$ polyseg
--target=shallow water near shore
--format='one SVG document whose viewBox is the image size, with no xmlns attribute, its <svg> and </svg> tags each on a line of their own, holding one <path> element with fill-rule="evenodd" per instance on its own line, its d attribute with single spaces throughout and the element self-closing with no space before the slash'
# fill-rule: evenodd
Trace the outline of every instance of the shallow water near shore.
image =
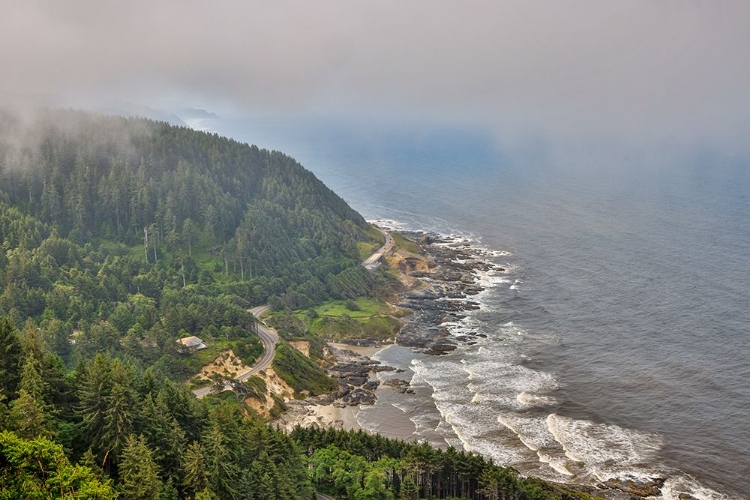
<svg viewBox="0 0 750 500">
<path fill-rule="evenodd" d="M 491 258 L 512 270 L 504 276 L 484 277 L 495 282 L 481 297 L 482 307 L 451 329 L 481 332 L 488 337 L 474 345 L 464 345 L 446 356 L 428 358 L 394 348 L 380 354 L 402 358 L 414 374 L 415 400 L 391 401 L 387 418 L 378 417 L 376 407 L 360 411 L 358 421 L 389 433 L 383 426 L 399 421 L 390 431 L 433 441 L 460 444 L 536 475 L 596 481 L 607 474 L 662 475 L 678 478 L 661 489 L 666 499 L 688 491 L 697 498 L 750 498 L 750 257 L 750 168 L 743 162 L 703 153 L 684 153 L 678 158 L 616 155 L 561 161 L 530 149 L 528 154 L 507 155 L 484 135 L 470 131 L 399 127 L 336 126 L 240 121 L 217 131 L 267 147 L 280 149 L 298 159 L 368 219 L 389 219 L 404 228 L 464 236 L 494 253 Z"/>
<path fill-rule="evenodd" d="M 476 280 L 486 288 L 479 295 L 470 297 L 471 301 L 479 301 L 481 307 L 460 319 L 441 323 L 459 348 L 442 356 L 425 354 L 408 347 L 392 345 L 377 352 L 373 357 L 385 365 L 396 367 L 400 372 L 386 371 L 377 374 L 382 384 L 390 378 L 400 378 L 410 381 L 413 394 L 402 394 L 381 385 L 375 405 L 362 407 L 356 420 L 363 429 L 410 441 L 426 441 L 443 448 L 449 445 L 479 453 L 500 464 L 511 465 L 522 473 L 560 482 L 587 484 L 598 484 L 613 478 L 648 483 L 659 478 L 667 480 L 662 489 L 662 498 L 678 498 L 682 492 L 698 498 L 723 498 L 722 494 L 705 486 L 686 473 L 672 466 L 659 455 L 665 443 L 660 434 L 590 420 L 590 413 L 569 408 L 555 374 L 527 366 L 532 351 L 537 347 L 560 345 L 558 335 L 533 334 L 511 322 L 499 325 L 492 319 L 503 309 L 497 305 L 497 297 L 522 281 L 513 278 L 515 267 L 505 262 L 501 272 L 479 272 Z M 476 248 L 467 251 L 480 259 L 508 257 L 507 252 L 489 252 L 485 249 Z M 457 244 L 467 253 L 466 238 L 461 238 Z M 386 226 L 390 221 L 376 221 Z"/>
</svg>

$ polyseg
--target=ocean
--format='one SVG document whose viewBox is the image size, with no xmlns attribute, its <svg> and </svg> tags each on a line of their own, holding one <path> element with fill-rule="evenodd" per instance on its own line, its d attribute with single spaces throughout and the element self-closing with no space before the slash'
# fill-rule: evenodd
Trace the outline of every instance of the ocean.
<svg viewBox="0 0 750 500">
<path fill-rule="evenodd" d="M 414 424 L 411 437 L 466 447 L 526 473 L 564 481 L 599 481 L 609 478 L 671 477 L 662 491 L 666 499 L 688 492 L 697 498 L 750 498 L 750 164 L 705 150 L 648 151 L 596 148 L 580 148 L 568 155 L 537 140 L 505 150 L 496 137 L 477 129 L 419 124 L 325 122 L 247 118 L 192 125 L 292 155 L 369 220 L 381 220 L 400 228 L 453 235 L 484 251 L 488 259 L 503 266 L 507 272 L 484 275 L 480 309 L 449 328 L 457 335 L 466 330 L 487 335 L 476 345 L 463 345 L 445 357 L 426 356 L 397 346 L 380 353 L 383 361 L 407 368 L 416 394 L 378 402 Z M 358 417 L 365 427 L 388 433 L 382 414 L 364 408 Z"/>
</svg>

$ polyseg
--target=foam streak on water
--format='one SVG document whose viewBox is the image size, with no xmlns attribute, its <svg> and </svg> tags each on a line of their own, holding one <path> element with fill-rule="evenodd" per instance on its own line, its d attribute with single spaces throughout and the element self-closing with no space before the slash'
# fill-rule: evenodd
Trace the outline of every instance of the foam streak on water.
<svg viewBox="0 0 750 500">
<path fill-rule="evenodd" d="M 714 499 L 719 494 L 677 472 L 661 466 L 658 455 L 664 440 L 657 434 L 561 415 L 556 412 L 561 403 L 560 384 L 554 374 L 527 366 L 528 353 L 540 346 L 553 346 L 561 342 L 557 335 L 526 331 L 516 320 L 497 325 L 486 320 L 502 308 L 492 301 L 508 283 L 520 284 L 521 280 L 513 276 L 515 270 L 506 263 L 503 274 L 490 271 L 478 273 L 477 280 L 486 289 L 472 300 L 480 302 L 480 309 L 459 320 L 441 324 L 458 339 L 483 333 L 472 343 L 462 344 L 453 352 L 441 357 L 421 356 L 411 362 L 412 388 L 429 387 L 439 419 L 433 414 L 411 416 L 419 436 L 423 436 L 447 424 L 465 450 L 479 453 L 502 465 L 512 466 L 524 473 L 558 481 L 579 482 L 599 482 L 612 479 L 647 481 L 670 474 L 665 491 L 689 492 L 697 498 Z M 471 249 L 476 258 L 493 259 L 508 257 L 505 253 Z M 402 407 L 407 414 L 414 409 L 408 403 Z"/>
<path fill-rule="evenodd" d="M 580 473 L 559 445 L 532 452 L 513 431 L 496 420 L 502 415 L 532 447 L 540 440 L 528 435 L 543 433 L 547 417 L 553 414 L 594 425 L 605 424 L 660 437 L 663 444 L 650 465 L 689 472 L 703 487 L 674 472 L 663 490 L 716 499 L 704 486 L 728 492 L 735 498 L 750 498 L 750 421 L 747 417 L 750 398 L 750 343 L 747 336 L 750 317 L 750 170 L 746 158 L 731 158 L 699 148 L 629 150 L 594 158 L 585 153 L 571 157 L 549 150 L 543 137 L 515 150 L 496 134 L 426 123 L 410 125 L 389 122 L 382 129 L 358 122 L 301 124 L 298 120 L 260 120 L 256 118 L 222 122 L 217 132 L 291 154 L 366 217 L 391 220 L 402 229 L 452 233 L 479 241 L 494 262 L 509 265 L 508 280 L 479 297 L 484 307 L 468 320 L 448 327 L 486 334 L 496 347 L 508 349 L 507 365 L 550 374 L 560 387 L 549 392 L 519 390 L 510 368 L 499 366 L 498 386 L 508 382 L 517 388 L 503 392 L 487 383 L 470 394 L 464 372 L 457 388 L 433 379 L 431 362 L 417 353 L 426 382 L 416 391 L 448 414 L 452 398 L 464 405 L 490 406 L 486 411 L 470 410 L 497 428 L 485 438 L 498 445 L 514 442 L 528 469 L 552 470 L 541 455 L 559 453 L 573 472 Z M 434 442 L 455 440 L 454 426 L 470 441 L 472 415 L 439 424 Z M 465 345 L 439 362 L 482 361 L 476 347 Z M 606 433 L 587 443 L 607 448 Z M 508 321 L 527 335 L 506 335 Z M 573 450 L 574 439 L 560 437 Z"/>
</svg>

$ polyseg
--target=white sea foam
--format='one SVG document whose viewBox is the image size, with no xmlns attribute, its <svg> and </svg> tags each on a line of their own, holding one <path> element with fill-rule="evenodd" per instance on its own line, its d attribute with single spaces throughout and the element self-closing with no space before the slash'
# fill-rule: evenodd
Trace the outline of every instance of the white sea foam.
<svg viewBox="0 0 750 500">
<path fill-rule="evenodd" d="M 467 451 L 472 451 L 490 457 L 497 463 L 506 464 L 529 460 L 528 452 L 518 447 L 514 447 L 509 435 L 503 436 L 500 432 L 502 428 L 492 417 L 492 411 L 485 405 L 468 405 L 445 401 L 436 401 L 436 405 L 445 419 L 449 423 Z"/>
<path fill-rule="evenodd" d="M 562 458 L 548 454 L 542 451 L 536 451 L 539 458 L 539 461 L 548 465 L 555 471 L 561 475 L 570 477 L 576 475 L 568 469 L 568 465 L 566 461 Z"/>
<path fill-rule="evenodd" d="M 518 436 L 497 419 L 499 408 L 520 409 L 527 407 L 518 402 L 517 395 L 521 390 L 542 392 L 557 387 L 557 383 L 552 376 L 513 364 L 514 355 L 506 349 L 493 346 L 490 340 L 482 339 L 487 343 L 477 347 L 465 348 L 458 354 L 449 355 L 438 360 L 428 359 L 411 364 L 416 376 L 423 379 L 432 387 L 435 405 L 445 421 L 467 449 L 490 457 L 498 463 L 507 465 L 522 462 L 537 461 L 536 446 L 519 447 L 517 443 Z M 537 419 L 536 427 L 548 434 L 543 419 Z M 522 437 L 529 443 L 536 439 L 531 431 Z M 550 435 L 546 442 L 555 443 Z"/>
<path fill-rule="evenodd" d="M 416 429 L 414 434 L 418 436 L 423 436 L 429 433 L 435 432 L 441 421 L 440 415 L 422 414 L 413 413 L 410 418 Z"/>
<path fill-rule="evenodd" d="M 534 407 L 551 406 L 559 404 L 559 402 L 555 397 L 534 394 L 524 391 L 517 395 L 518 402 L 527 407 Z"/>
<path fill-rule="evenodd" d="M 547 394 L 560 387 L 553 374 L 534 370 L 519 364 L 527 344 L 559 342 L 554 335 L 532 334 L 519 325 L 509 322 L 500 326 L 487 338 L 478 338 L 476 346 L 463 346 L 457 351 L 440 359 L 413 360 L 411 367 L 415 374 L 411 382 L 413 387 L 428 385 L 432 388 L 432 398 L 444 422 L 434 416 L 418 414 L 407 404 L 396 406 L 408 413 L 419 433 L 440 432 L 441 425 L 447 425 L 467 450 L 478 452 L 502 464 L 511 464 L 535 461 L 548 465 L 551 473 L 569 476 L 581 470 L 581 464 L 588 471 L 603 477 L 612 472 L 610 464 L 614 463 L 634 469 L 661 445 L 658 437 L 629 431 L 616 427 L 569 419 L 554 414 L 549 416 L 526 416 L 516 412 L 558 404 L 558 400 Z M 486 299 L 497 287 L 512 283 L 510 289 L 518 291 L 523 280 L 509 278 L 508 265 L 503 272 L 494 269 L 474 272 L 474 281 L 484 289 L 481 293 L 468 299 L 480 303 L 480 311 L 486 308 Z M 485 257 L 501 257 L 503 253 L 481 249 L 468 237 L 454 236 L 439 245 L 465 249 L 472 257 L 456 260 L 461 263 L 476 262 Z M 476 312 L 470 312 L 461 320 L 444 322 L 441 326 L 454 336 L 473 334 L 486 327 L 475 318 Z M 524 446 L 513 445 L 514 438 Z"/>
<path fill-rule="evenodd" d="M 395 402 L 391 402 L 391 406 L 399 410 L 403 413 L 408 413 L 414 410 L 414 406 L 412 405 L 405 404 L 401 401 L 397 401 Z"/>
<path fill-rule="evenodd" d="M 729 500 L 731 497 L 704 486 L 689 475 L 677 475 L 668 478 L 661 489 L 662 497 L 665 500 L 680 500 L 681 495 L 688 495 L 693 498 L 700 500 Z"/>
<path fill-rule="evenodd" d="M 510 283 L 511 281 L 504 273 L 499 271 L 493 270 L 489 270 L 487 271 L 483 271 L 478 273 L 477 283 L 486 288 L 492 288 L 496 287 L 501 284 Z"/>
<path fill-rule="evenodd" d="M 546 424 L 545 419 L 540 417 L 527 417 L 509 412 L 505 412 L 497 417 L 498 421 L 515 433 L 524 445 L 531 450 L 535 452 L 546 448 L 561 448 L 553 436 L 548 430 Z"/>
<path fill-rule="evenodd" d="M 368 220 L 367 222 L 388 230 L 403 230 L 407 228 L 407 223 L 390 219 L 375 219 L 373 220 Z"/>
<path fill-rule="evenodd" d="M 437 245 L 464 250 L 470 258 L 456 259 L 456 263 L 489 262 L 505 268 L 474 272 L 474 282 L 482 287 L 484 291 L 468 299 L 480 303 L 480 311 L 470 311 L 460 320 L 440 324 L 454 336 L 481 333 L 488 334 L 488 338 L 477 338 L 475 346 L 460 346 L 457 351 L 439 360 L 432 358 L 411 363 L 414 374 L 411 383 L 412 388 L 431 387 L 434 404 L 442 417 L 435 426 L 437 415 L 414 415 L 410 417 L 416 428 L 443 436 L 448 444 L 477 452 L 505 465 L 528 464 L 534 460 L 549 467 L 550 474 L 592 476 L 602 480 L 613 477 L 646 480 L 662 474 L 646 464 L 654 463 L 663 440 L 656 435 L 583 420 L 577 420 L 555 414 L 530 416 L 560 402 L 548 393 L 560 387 L 553 375 L 529 369 L 517 363 L 527 358 L 526 347 L 535 343 L 546 344 L 560 342 L 556 336 L 529 332 L 514 323 L 491 327 L 475 318 L 493 307 L 491 299 L 500 287 L 520 292 L 524 281 L 514 276 L 519 270 L 510 263 L 498 263 L 499 258 L 511 256 L 509 252 L 486 248 L 469 235 L 454 234 L 442 236 L 448 240 Z M 678 500 L 682 493 L 701 500 L 717 500 L 729 498 L 703 486 L 688 476 L 671 474 L 661 490 L 664 500 Z M 403 230 L 411 225 L 393 220 L 376 222 L 381 225 Z M 400 410 L 415 413 L 414 406 L 404 405 Z M 546 476 L 545 467 L 534 471 Z"/>
<path fill-rule="evenodd" d="M 496 396 L 505 395 L 510 397 L 512 407 L 519 408 L 521 403 L 518 399 L 518 395 L 524 392 L 529 393 L 538 393 L 542 394 L 553 391 L 559 387 L 559 383 L 551 374 L 532 370 L 524 366 L 485 361 L 476 366 L 472 365 L 466 367 L 474 383 L 471 388 L 475 392 L 482 392 Z M 492 370 L 489 374 L 484 370 Z"/>
<path fill-rule="evenodd" d="M 471 400 L 471 403 L 475 404 L 479 404 L 483 402 L 485 399 L 484 395 L 482 395 L 479 393 L 475 393 Z M 471 387 L 468 388 L 471 390 Z"/>
<path fill-rule="evenodd" d="M 530 343 L 547 345 L 560 343 L 560 339 L 558 335 L 546 333 L 531 332 L 519 326 L 512 322 L 509 322 L 501 325 L 499 333 L 503 335 L 503 339 L 522 343 L 521 345 L 526 346 Z"/>
<path fill-rule="evenodd" d="M 413 388 L 422 387 L 429 387 L 429 384 L 417 373 L 415 373 L 412 378 L 410 382 L 410 386 Z"/>
<path fill-rule="evenodd" d="M 449 334 L 454 336 L 469 335 L 473 335 L 479 330 L 481 323 L 471 316 L 466 316 L 460 320 L 450 321 L 446 321 L 440 324 L 439 326 L 448 330 Z"/>
<path fill-rule="evenodd" d="M 616 426 L 571 419 L 554 414 L 533 416 L 522 413 L 534 408 L 542 409 L 559 402 L 547 394 L 560 387 L 553 374 L 533 370 L 517 363 L 520 354 L 517 349 L 521 341 L 554 341 L 553 336 L 537 336 L 512 323 L 506 323 L 498 330 L 499 338 L 479 339 L 478 345 L 461 347 L 458 351 L 439 359 L 429 358 L 411 363 L 417 380 L 421 379 L 432 388 L 434 403 L 445 421 L 467 449 L 490 457 L 498 463 L 508 465 L 537 463 L 547 465 L 547 474 L 541 468 L 534 472 L 555 479 L 581 474 L 594 476 L 602 480 L 610 477 L 651 478 L 656 472 L 644 464 L 651 462 L 662 443 L 658 435 L 627 430 Z"/>
<path fill-rule="evenodd" d="M 612 477 L 628 477 L 649 478 L 658 473 L 644 464 L 652 462 L 663 443 L 661 437 L 655 434 L 625 429 L 615 425 L 599 424 L 585 420 L 577 420 L 551 413 L 546 420 L 549 431 L 564 450 L 567 457 L 575 461 L 583 463 L 588 470 L 602 481 Z"/>
</svg>

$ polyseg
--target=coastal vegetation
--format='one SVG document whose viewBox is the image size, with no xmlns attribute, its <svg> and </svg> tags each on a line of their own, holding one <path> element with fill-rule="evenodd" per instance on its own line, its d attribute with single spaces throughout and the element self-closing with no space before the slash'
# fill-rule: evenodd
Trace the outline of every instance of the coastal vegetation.
<svg viewBox="0 0 750 500">
<path fill-rule="evenodd" d="M 424 252 L 415 242 L 408 239 L 396 232 L 393 232 L 392 235 L 394 239 L 395 243 L 402 252 L 405 252 L 418 255 L 423 255 Z"/>
<path fill-rule="evenodd" d="M 269 322 L 283 331 L 295 332 L 297 338 L 317 337 L 332 340 L 355 339 L 364 339 L 382 341 L 395 336 L 401 325 L 399 318 L 404 316 L 408 312 L 392 306 L 383 300 L 376 297 L 358 297 L 354 299 L 340 300 L 330 300 L 308 309 L 300 309 L 295 311 L 285 310 L 274 313 Z"/>
<path fill-rule="evenodd" d="M 263 352 L 251 306 L 268 303 L 277 311 L 272 320 L 281 335 L 272 368 L 297 397 L 334 391 L 338 385 L 322 371 L 323 335 L 387 338 L 396 326 L 395 312 L 377 298 L 379 288 L 389 279 L 384 271 L 370 272 L 360 265 L 361 255 L 383 244 L 383 237 L 327 187 L 288 156 L 205 133 L 146 120 L 109 117 L 70 111 L 45 111 L 32 118 L 0 112 L 0 454 L 0 498 L 310 499 L 315 488 L 351 498 L 570 498 L 563 490 L 498 467 L 474 455 L 339 431 L 298 430 L 289 435 L 270 427 L 238 394 L 264 401 L 272 418 L 285 410 L 284 402 L 276 394 L 266 400 L 268 385 L 259 373 L 231 390 L 197 400 L 185 380 L 230 351 L 249 364 Z M 286 342 L 296 339 L 309 341 L 309 358 Z M 194 347 L 176 341 L 199 336 Z"/>
<path fill-rule="evenodd" d="M 46 348 L 36 328 L 15 332 L 7 319 L 1 319 L 0 328 L 5 347 L 0 358 L 4 369 L 0 379 L 9 396 L 0 405 L 0 458 L 2 498 L 26 498 L 34 496 L 53 498 L 148 498 L 310 499 L 314 489 L 358 499 L 407 498 L 472 498 L 565 499 L 578 497 L 562 487 L 520 477 L 513 470 L 497 467 L 478 456 L 454 450 L 441 451 L 424 444 L 410 444 L 367 434 L 331 430 L 297 429 L 289 436 L 269 426 L 229 391 L 198 401 L 187 388 L 131 361 L 99 354 L 89 361 L 81 361 L 71 372 Z M 280 357 L 293 363 L 283 363 L 301 384 L 311 382 L 302 378 L 307 370 L 293 364 L 311 361 L 283 343 Z M 262 394 L 266 388 L 261 379 L 253 376 L 247 385 L 248 393 Z M 280 410 L 275 400 L 272 415 Z M 297 390 L 309 390 L 303 384 Z"/>
<path fill-rule="evenodd" d="M 295 397 L 302 397 L 306 395 L 316 395 L 331 392 L 337 388 L 336 382 L 326 375 L 314 361 L 305 356 L 296 349 L 282 340 L 277 346 L 273 366 L 276 372 L 295 392 Z"/>
<path fill-rule="evenodd" d="M 521 477 L 515 470 L 497 466 L 475 454 L 458 451 L 452 447 L 444 451 L 422 443 L 407 443 L 357 431 L 340 431 L 297 427 L 290 436 L 306 451 L 312 480 L 317 489 L 341 498 L 374 499 L 462 498 L 471 499 L 556 499 L 595 498 L 582 493 L 536 479 Z"/>
<path fill-rule="evenodd" d="M 349 298 L 370 293 L 377 281 L 359 265 L 358 244 L 379 244 L 374 232 L 354 210 L 294 160 L 278 152 L 271 152 L 214 135 L 146 120 L 103 116 L 71 111 L 45 111 L 30 121 L 6 112 L 0 113 L 0 270 L 0 314 L 8 315 L 14 327 L 22 330 L 29 319 L 39 328 L 47 346 L 69 365 L 102 352 L 130 358 L 178 381 L 196 372 L 198 361 L 229 347 L 251 359 L 258 354 L 254 317 L 245 309 L 268 301 L 278 308 L 312 306 L 333 297 Z M 210 349 L 204 354 L 180 352 L 174 340 L 191 335 L 200 337 Z"/>
<path fill-rule="evenodd" d="M 366 230 L 367 235 L 371 238 L 372 241 L 366 241 L 358 242 L 357 246 L 359 253 L 360 260 L 364 261 L 368 257 L 376 251 L 379 247 L 385 243 L 385 237 L 378 229 L 373 226 L 369 226 Z"/>
</svg>

